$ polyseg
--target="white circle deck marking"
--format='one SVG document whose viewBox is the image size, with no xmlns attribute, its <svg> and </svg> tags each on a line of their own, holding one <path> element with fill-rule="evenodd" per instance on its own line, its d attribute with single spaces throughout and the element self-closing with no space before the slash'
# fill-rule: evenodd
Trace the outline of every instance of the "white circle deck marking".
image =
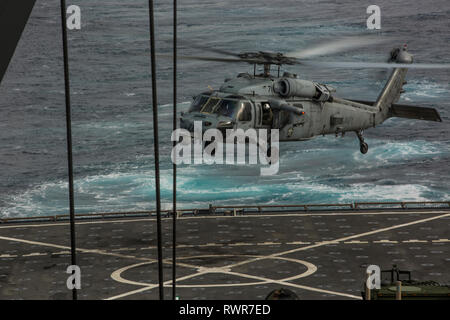
<svg viewBox="0 0 450 320">
<path fill-rule="evenodd" d="M 179 284 L 176 286 L 185 288 L 206 287 L 219 287 L 242 286 L 261 285 L 259 284 L 271 283 L 279 281 L 290 281 L 309 276 L 317 271 L 317 267 L 313 264 L 302 260 L 283 257 L 260 256 L 252 255 L 236 255 L 227 254 L 223 255 L 204 255 L 183 257 L 176 259 L 183 260 L 217 257 L 237 257 L 258 258 L 259 261 L 266 259 L 282 260 L 296 263 L 304 266 L 308 269 L 303 273 L 279 280 L 275 279 L 268 279 L 256 282 L 249 282 L 229 284 L 230 283 L 224 284 L 219 283 L 213 284 L 201 284 L 185 285 Z M 156 286 L 156 284 L 134 281 L 123 278 L 122 273 L 131 269 L 145 265 L 155 263 L 153 262 L 144 262 L 124 267 L 112 273 L 110 277 L 119 282 L 129 284 L 143 286 Z M 209 268 L 200 266 L 195 274 L 192 274 L 192 277 L 210 273 L 219 273 L 232 275 L 236 275 L 240 277 L 250 278 L 254 278 L 256 276 L 232 272 L 228 266 L 220 267 L 215 267 Z M 171 286 L 171 280 L 169 283 L 164 286 Z"/>
</svg>

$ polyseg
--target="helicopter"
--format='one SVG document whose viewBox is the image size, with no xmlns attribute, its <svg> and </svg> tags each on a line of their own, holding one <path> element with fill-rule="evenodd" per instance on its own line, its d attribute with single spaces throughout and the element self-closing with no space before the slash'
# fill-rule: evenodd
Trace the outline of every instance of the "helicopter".
<svg viewBox="0 0 450 320">
<path fill-rule="evenodd" d="M 394 117 L 442 122 L 441 117 L 436 109 L 402 104 L 396 104 L 404 90 L 403 86 L 407 83 L 405 79 L 408 69 L 413 68 L 424 69 L 449 68 L 450 64 L 421 64 L 413 63 L 413 55 L 409 53 L 406 45 L 392 49 L 387 62 L 330 62 L 309 60 L 314 56 L 340 52 L 357 47 L 376 44 L 382 41 L 371 38 L 353 37 L 332 41 L 289 54 L 259 51 L 255 52 L 234 53 L 219 49 L 203 47 L 195 43 L 195 47 L 230 57 L 186 56 L 177 56 L 182 59 L 253 64 L 253 73 L 240 73 L 233 79 L 226 79 L 219 89 L 203 92 L 195 96 L 188 111 L 181 114 L 180 127 L 193 133 L 195 121 L 202 121 L 202 131 L 212 128 L 218 129 L 224 133 L 228 129 L 279 129 L 279 141 L 304 141 L 320 135 L 343 135 L 348 132 L 354 132 L 359 140 L 360 152 L 365 155 L 368 151 L 368 146 L 363 137 L 364 130 L 378 126 L 388 119 Z M 280 76 L 281 65 L 303 65 L 321 68 L 379 68 L 391 70 L 390 75 L 376 101 L 365 101 L 341 98 L 336 95 L 336 88 L 329 85 L 299 78 L 295 73 L 285 72 Z M 263 73 L 256 74 L 257 65 L 263 65 Z M 272 75 L 273 65 L 277 73 Z"/>
</svg>

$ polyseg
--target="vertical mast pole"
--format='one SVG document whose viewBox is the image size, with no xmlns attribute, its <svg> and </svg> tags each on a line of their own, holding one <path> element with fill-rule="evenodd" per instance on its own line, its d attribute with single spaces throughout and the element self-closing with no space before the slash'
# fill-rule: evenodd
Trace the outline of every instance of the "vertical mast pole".
<svg viewBox="0 0 450 320">
<path fill-rule="evenodd" d="M 155 181 L 156 201 L 157 229 L 157 240 L 158 262 L 159 293 L 159 299 L 164 301 L 163 267 L 162 244 L 161 217 L 160 185 L 159 155 L 158 117 L 157 102 L 156 64 L 155 51 L 155 37 L 154 14 L 154 5 L 153 0 L 149 0 L 149 9 L 150 31 L 151 68 L 152 86 L 153 117 L 154 148 Z"/>
<path fill-rule="evenodd" d="M 71 253 L 71 264 L 76 266 L 76 245 L 75 224 L 74 201 L 73 165 L 72 146 L 71 117 L 70 85 L 69 76 L 68 51 L 66 17 L 66 4 L 65 0 L 60 0 L 61 12 L 61 17 L 62 35 L 63 49 L 64 71 L 65 95 L 66 117 L 67 150 L 68 163 L 69 193 L 70 219 L 70 231 Z M 74 286 L 72 290 L 72 299 L 77 301 L 77 290 Z"/>
</svg>

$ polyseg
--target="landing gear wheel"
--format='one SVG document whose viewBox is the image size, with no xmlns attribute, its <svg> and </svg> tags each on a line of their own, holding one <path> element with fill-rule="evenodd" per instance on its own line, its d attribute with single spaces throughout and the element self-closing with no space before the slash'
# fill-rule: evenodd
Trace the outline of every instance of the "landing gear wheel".
<svg viewBox="0 0 450 320">
<path fill-rule="evenodd" d="M 364 142 L 363 133 L 363 129 L 356 131 L 355 132 L 359 140 L 360 144 L 360 151 L 362 154 L 366 154 L 368 151 L 368 144 Z"/>
<path fill-rule="evenodd" d="M 368 151 L 368 144 L 364 142 L 360 144 L 360 151 L 362 154 L 366 154 Z"/>
</svg>

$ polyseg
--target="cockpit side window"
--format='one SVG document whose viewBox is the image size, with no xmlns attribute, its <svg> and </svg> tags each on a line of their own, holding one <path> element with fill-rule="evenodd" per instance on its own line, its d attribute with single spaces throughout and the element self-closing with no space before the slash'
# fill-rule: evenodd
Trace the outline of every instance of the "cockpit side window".
<svg viewBox="0 0 450 320">
<path fill-rule="evenodd" d="M 232 117 L 236 114 L 235 113 L 238 108 L 239 102 L 235 100 L 233 100 L 223 99 L 218 105 L 215 109 L 214 112 L 220 115 L 233 118 Z"/>
</svg>

